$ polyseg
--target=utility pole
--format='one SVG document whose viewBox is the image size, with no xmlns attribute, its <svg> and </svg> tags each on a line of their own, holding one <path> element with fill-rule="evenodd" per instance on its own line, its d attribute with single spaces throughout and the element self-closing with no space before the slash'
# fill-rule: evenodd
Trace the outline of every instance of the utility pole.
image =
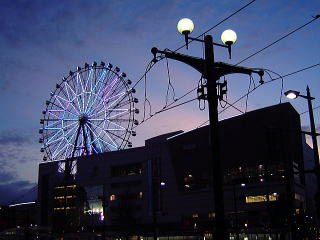
<svg viewBox="0 0 320 240">
<path fill-rule="evenodd" d="M 204 98 L 208 100 L 209 112 L 209 127 L 210 131 L 209 136 L 209 155 L 211 160 L 214 200 L 215 222 L 215 231 L 216 235 L 215 239 L 220 240 L 227 240 L 227 233 L 225 225 L 223 181 L 220 152 L 218 110 L 218 101 L 222 96 L 217 96 L 218 85 L 217 81 L 223 76 L 228 74 L 237 73 L 248 74 L 257 73 L 262 77 L 264 72 L 260 70 L 256 70 L 232 65 L 221 62 L 214 62 L 214 56 L 213 45 L 216 45 L 228 48 L 230 54 L 230 45 L 225 45 L 214 43 L 211 35 L 204 36 L 204 41 L 199 39 L 187 37 L 187 39 L 191 39 L 197 41 L 204 42 L 205 46 L 205 59 L 203 59 L 187 55 L 176 53 L 169 50 L 162 51 L 155 48 L 150 49 L 154 56 L 154 61 L 156 61 L 156 54 L 158 53 L 162 54 L 166 57 L 185 63 L 189 65 L 198 71 L 207 79 L 207 84 L 203 87 L 207 87 L 207 94 Z"/>
<path fill-rule="evenodd" d="M 317 191 L 315 197 L 315 202 L 317 202 L 317 213 L 318 219 L 320 216 L 320 210 L 319 206 L 320 202 L 320 173 L 319 154 L 318 149 L 317 138 L 318 134 L 316 132 L 312 103 L 313 97 L 311 97 L 309 86 L 308 85 L 306 89 L 307 91 L 307 96 L 306 98 L 308 102 L 309 117 L 310 121 L 311 133 L 313 149 L 313 153 L 315 165 L 314 167 L 315 173 L 317 180 L 317 187 L 318 185 Z"/>
</svg>

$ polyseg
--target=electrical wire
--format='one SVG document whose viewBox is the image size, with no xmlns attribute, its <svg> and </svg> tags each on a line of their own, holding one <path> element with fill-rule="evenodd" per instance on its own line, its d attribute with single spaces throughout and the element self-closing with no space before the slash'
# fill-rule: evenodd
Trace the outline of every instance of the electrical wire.
<svg viewBox="0 0 320 240">
<path fill-rule="evenodd" d="M 320 15 L 316 15 L 318 16 L 312 17 L 314 18 L 301 26 L 295 29 L 282 37 L 271 43 L 254 53 L 245 58 L 236 64 L 237 65 L 241 64 L 242 63 L 247 60 L 263 51 L 268 48 L 279 42 L 284 39 L 301 29 L 305 27 L 310 24 L 316 20 L 320 17 Z"/>
<path fill-rule="evenodd" d="M 169 106 L 158 111 L 153 114 L 152 114 L 147 118 L 142 121 L 137 125 L 133 127 L 134 129 L 139 126 L 143 123 L 147 121 L 153 117 L 161 113 L 172 109 L 180 106 L 191 102 L 195 100 L 197 100 L 197 98 L 193 98 L 195 99 L 191 99 L 179 104 L 169 107 Z"/>
<path fill-rule="evenodd" d="M 170 87 L 171 87 L 173 94 L 173 101 L 176 101 L 175 96 L 175 90 L 171 82 L 171 77 L 170 75 L 169 62 L 167 57 L 166 60 L 167 73 L 168 77 L 168 84 L 166 94 L 166 102 L 164 107 L 162 108 L 165 108 L 168 104 L 168 98 Z"/>
<path fill-rule="evenodd" d="M 302 115 L 309 112 L 309 110 L 305 111 L 301 113 L 298 114 L 301 115 Z M 320 106 L 319 106 L 312 108 L 312 110 L 315 110 L 320 108 Z"/>
<path fill-rule="evenodd" d="M 220 111 L 218 114 L 220 114 L 222 113 L 232 106 L 233 108 L 235 104 L 244 98 L 249 94 L 250 94 L 261 86 L 277 80 L 282 79 L 289 76 L 302 72 L 320 65 L 320 63 L 317 63 L 304 68 L 298 70 L 284 75 L 278 75 L 280 76 L 276 78 L 272 78 L 270 74 L 268 73 L 271 79 L 270 80 L 265 82 L 262 84 L 257 86 L 250 90 L 250 91 L 239 98 L 231 104 Z M 198 128 L 204 125 L 210 121 L 208 120 L 200 124 L 197 128 Z M 307 111 L 300 114 L 304 114 L 309 111 Z M 320 108 L 320 106 L 319 106 L 315 108 Z M 265 70 L 264 68 L 263 70 Z M 267 70 L 266 72 L 268 72 Z"/>
<path fill-rule="evenodd" d="M 197 37 L 198 38 L 199 38 L 215 28 L 238 13 L 256 1 L 257 0 L 253 0 L 243 6 L 239 9 L 231 14 L 227 17 L 222 20 L 213 26 L 208 29 Z M 136 83 L 133 87 L 137 86 L 142 80 L 142 79 L 146 78 L 146 75 L 151 69 L 155 64 L 157 62 L 165 58 L 164 56 L 160 56 L 155 59 L 151 60 L 148 64 L 144 73 L 141 77 Z M 172 52 L 176 52 L 186 46 L 186 44 L 183 45 Z M 185 96 L 187 95 L 196 89 L 197 88 L 190 90 Z M 175 102 L 181 99 L 180 97 L 179 99 L 175 99 L 174 102 Z M 145 113 L 144 114 L 144 118 L 142 122 L 145 122 Z M 145 101 L 144 103 L 144 110 L 145 108 Z M 151 108 L 151 105 L 149 101 L 150 106 Z M 194 40 L 190 41 L 191 42 Z M 168 106 L 170 106 L 169 104 Z M 145 112 L 145 110 L 143 111 Z M 150 114 L 151 116 L 151 113 Z"/>
<path fill-rule="evenodd" d="M 209 28 L 209 29 L 202 33 L 198 36 L 195 38 L 199 38 L 215 28 L 221 24 L 235 15 L 243 10 L 256 1 L 257 0 L 253 0 L 243 6 L 239 9 L 228 16 L 216 24 Z M 185 47 L 187 45 L 185 44 L 175 50 L 174 52 L 175 52 Z M 191 39 L 188 43 L 188 44 L 194 41 L 194 40 Z"/>
</svg>

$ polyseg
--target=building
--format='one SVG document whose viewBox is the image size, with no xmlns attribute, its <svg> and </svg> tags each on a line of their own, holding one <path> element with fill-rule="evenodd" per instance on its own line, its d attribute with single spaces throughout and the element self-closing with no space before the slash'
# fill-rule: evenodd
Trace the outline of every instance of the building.
<svg viewBox="0 0 320 240">
<path fill-rule="evenodd" d="M 63 173 L 65 162 L 49 162 L 41 163 L 39 169 L 39 224 L 43 226 L 51 226 L 56 233 L 77 232 L 103 232 L 110 236 L 140 236 L 149 237 L 155 234 L 161 236 L 181 236 L 211 238 L 215 213 L 213 203 L 211 168 L 211 161 L 209 155 L 209 130 L 206 126 L 187 132 L 180 131 L 166 134 L 146 140 L 144 147 L 135 148 L 72 159 L 73 177 L 66 180 Z M 230 239 L 270 239 L 299 239 L 300 237 L 314 234 L 313 220 L 306 217 L 307 199 L 304 171 L 303 148 L 299 115 L 288 102 L 250 112 L 220 122 L 221 130 L 221 152 L 224 187 L 225 210 Z"/>
</svg>

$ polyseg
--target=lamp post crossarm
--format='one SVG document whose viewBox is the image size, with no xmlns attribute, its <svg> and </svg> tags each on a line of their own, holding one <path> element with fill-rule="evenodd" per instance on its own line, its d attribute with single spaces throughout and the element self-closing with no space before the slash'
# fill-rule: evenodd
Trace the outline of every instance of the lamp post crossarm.
<svg viewBox="0 0 320 240">
<path fill-rule="evenodd" d="M 213 67 L 216 72 L 217 75 L 221 77 L 222 76 L 235 73 L 238 73 L 251 75 L 252 73 L 256 73 L 260 75 L 261 76 L 263 76 L 264 73 L 263 70 L 255 70 L 248 68 L 233 65 L 221 62 L 215 62 L 214 64 L 213 62 Z"/>
<path fill-rule="evenodd" d="M 308 100 L 311 99 L 309 100 L 313 100 L 316 98 L 309 96 L 311 97 L 304 95 L 303 95 L 299 93 L 299 95 L 297 96 L 304 98 Z"/>
<path fill-rule="evenodd" d="M 187 64 L 195 69 L 206 77 L 205 64 L 205 60 L 201 58 L 195 57 L 166 50 L 160 50 L 154 47 L 151 51 L 154 55 L 154 57 L 157 53 L 165 55 L 168 58 L 176 60 Z M 256 70 L 239 66 L 237 66 L 221 62 L 212 62 L 212 64 L 210 64 L 210 68 L 214 73 L 214 74 L 217 78 L 217 80 L 221 77 L 225 75 L 236 73 L 246 74 L 251 75 L 252 73 L 256 73 L 260 75 L 261 77 L 265 73 L 261 70 Z"/>
<path fill-rule="evenodd" d="M 302 131 L 300 132 L 311 136 L 314 134 L 311 132 L 306 131 Z M 315 133 L 316 136 L 320 136 L 320 134 L 319 133 Z"/>
<path fill-rule="evenodd" d="M 204 61 L 203 59 L 187 55 L 173 52 L 171 51 L 166 50 L 162 51 L 154 47 L 151 51 L 154 55 L 154 56 L 158 53 L 165 55 L 165 57 L 179 61 L 185 63 L 198 71 L 203 74 L 205 70 L 205 66 Z"/>
<path fill-rule="evenodd" d="M 204 44 L 205 41 L 201 39 L 190 37 L 188 35 L 187 39 L 189 40 L 189 39 L 194 41 L 203 42 Z M 212 42 L 213 45 L 222 47 L 227 48 L 229 48 L 229 46 L 225 44 L 215 43 L 217 42 Z"/>
</svg>

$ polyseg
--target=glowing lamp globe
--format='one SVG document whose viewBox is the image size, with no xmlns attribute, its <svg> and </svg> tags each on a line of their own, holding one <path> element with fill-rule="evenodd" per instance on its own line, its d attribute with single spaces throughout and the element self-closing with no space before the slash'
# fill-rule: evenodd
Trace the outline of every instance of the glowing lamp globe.
<svg viewBox="0 0 320 240">
<path fill-rule="evenodd" d="M 298 97 L 300 92 L 292 90 L 290 90 L 284 93 L 284 94 L 287 98 L 292 99 L 294 99 Z"/>
<path fill-rule="evenodd" d="M 222 42 L 227 45 L 230 45 L 236 42 L 237 38 L 237 37 L 236 33 L 232 30 L 228 29 L 229 30 L 226 30 L 222 33 L 221 38 Z"/>
<path fill-rule="evenodd" d="M 194 25 L 192 21 L 193 20 L 191 20 L 187 18 L 184 18 L 182 19 L 178 22 L 177 27 L 178 31 L 182 34 L 189 34 L 193 31 L 194 27 Z"/>
</svg>

